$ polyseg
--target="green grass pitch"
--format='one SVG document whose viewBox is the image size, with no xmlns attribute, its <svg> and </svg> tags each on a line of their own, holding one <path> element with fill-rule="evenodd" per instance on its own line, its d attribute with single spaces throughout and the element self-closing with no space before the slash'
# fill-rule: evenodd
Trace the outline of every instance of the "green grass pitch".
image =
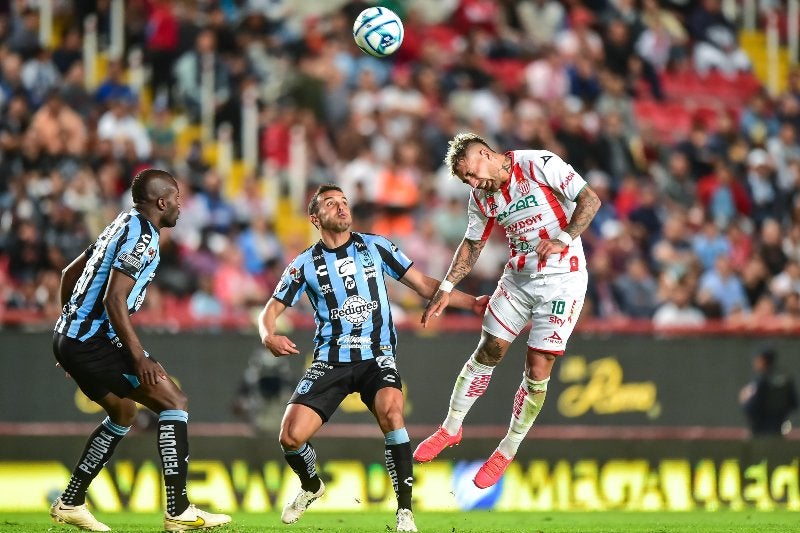
<svg viewBox="0 0 800 533">
<path fill-rule="evenodd" d="M 737 533 L 800 532 L 800 513 L 789 511 L 760 512 L 756 511 L 681 512 L 503 512 L 470 511 L 466 512 L 432 512 L 418 513 L 415 518 L 420 533 Z M 273 533 L 316 533 L 325 532 L 348 533 L 383 533 L 394 531 L 394 515 L 386 512 L 367 512 L 349 513 L 315 512 L 311 510 L 297 524 L 285 525 L 280 522 L 278 513 L 236 513 L 232 525 L 212 530 L 216 533 Z M 45 513 L 0 513 L 0 532 L 78 532 L 75 528 L 53 524 Z M 118 533 L 140 533 L 161 531 L 161 515 L 141 514 L 126 513 L 110 514 L 98 513 L 97 517 Z"/>
</svg>

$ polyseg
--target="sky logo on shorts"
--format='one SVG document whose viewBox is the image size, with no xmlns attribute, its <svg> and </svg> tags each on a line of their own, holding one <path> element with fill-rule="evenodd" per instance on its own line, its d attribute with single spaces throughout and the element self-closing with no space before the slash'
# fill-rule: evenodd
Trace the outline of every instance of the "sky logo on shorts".
<svg viewBox="0 0 800 533">
<path fill-rule="evenodd" d="M 299 395 L 305 394 L 309 391 L 313 384 L 312 380 L 302 379 L 298 384 L 296 391 Z"/>
</svg>

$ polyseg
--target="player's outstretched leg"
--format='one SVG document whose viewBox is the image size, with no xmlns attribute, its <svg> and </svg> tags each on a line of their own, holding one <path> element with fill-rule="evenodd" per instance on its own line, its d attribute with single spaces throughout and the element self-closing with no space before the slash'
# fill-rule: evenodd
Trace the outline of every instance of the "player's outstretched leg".
<svg viewBox="0 0 800 533">
<path fill-rule="evenodd" d="M 284 450 L 284 455 L 287 462 L 300 479 L 301 483 L 301 488 L 295 498 L 284 507 L 281 517 L 282 522 L 289 524 L 297 521 L 314 501 L 321 497 L 325 491 L 324 484 L 317 474 L 316 467 L 316 455 L 313 447 L 310 442 L 307 442 L 297 450 Z"/>
<path fill-rule="evenodd" d="M 91 513 L 85 504 L 86 493 L 91 482 L 98 474 L 112 455 L 117 445 L 128 432 L 130 428 L 113 422 L 107 416 L 89 437 L 79 460 L 74 469 L 67 487 L 60 497 L 52 505 L 50 511 L 51 518 L 56 522 L 75 526 L 88 531 L 111 531 L 108 526 L 98 521 Z"/>
<path fill-rule="evenodd" d="M 523 376 L 522 382 L 515 396 L 509 428 L 507 434 L 501 441 L 497 449 L 479 470 L 473 481 L 478 488 L 487 488 L 497 483 L 516 454 L 521 443 L 532 426 L 541 409 L 545 399 L 549 377 L 540 381 L 531 380 L 527 376 Z"/>
<path fill-rule="evenodd" d="M 457 445 L 462 439 L 462 423 L 468 412 L 477 399 L 485 392 L 490 382 L 494 367 L 482 364 L 477 361 L 475 352 L 463 367 L 455 383 L 451 396 L 447 418 L 436 432 L 419 444 L 414 453 L 414 457 L 417 461 L 424 462 L 431 461 L 441 453 L 445 448 Z"/>
<path fill-rule="evenodd" d="M 50 509 L 50 515 L 52 520 L 57 523 L 71 525 L 75 526 L 82 530 L 100 532 L 111 531 L 110 527 L 96 519 L 88 509 L 86 504 L 74 505 L 70 505 L 64 504 L 61 497 L 55 500 Z"/>
</svg>

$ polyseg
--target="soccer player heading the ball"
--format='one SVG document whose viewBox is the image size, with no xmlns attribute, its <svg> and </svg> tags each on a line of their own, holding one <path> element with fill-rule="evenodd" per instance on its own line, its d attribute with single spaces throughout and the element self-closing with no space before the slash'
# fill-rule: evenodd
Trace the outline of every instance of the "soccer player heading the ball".
<svg viewBox="0 0 800 533">
<path fill-rule="evenodd" d="M 168 376 L 162 365 L 145 351 L 131 323 L 130 316 L 139 309 L 159 263 L 159 234 L 162 227 L 175 227 L 180 211 L 178 184 L 169 173 L 156 169 L 145 169 L 134 177 L 131 190 L 134 207 L 129 211 L 120 213 L 89 248 L 64 269 L 60 289 L 63 311 L 56 324 L 53 339 L 53 350 L 58 363 L 74 380 L 87 397 L 100 405 L 108 415 L 90 436 L 65 490 L 53 504 L 50 513 L 53 520 L 91 531 L 110 531 L 109 527 L 97 520 L 86 507 L 85 498 L 89 485 L 106 463 L 134 421 L 137 401 L 158 414 L 157 440 L 167 498 L 164 525 L 166 532 L 205 529 L 230 522 L 230 516 L 205 512 L 189 503 L 186 491 L 188 464 L 187 397 Z"/>
<path fill-rule="evenodd" d="M 580 235 L 589 225 L 600 205 L 598 197 L 575 171 L 557 155 L 543 150 L 519 150 L 498 154 L 482 138 L 474 134 L 460 134 L 450 141 L 445 164 L 458 179 L 472 188 L 468 208 L 469 221 L 465 237 L 456 251 L 447 275 L 423 314 L 423 323 L 442 312 L 449 302 L 452 288 L 471 271 L 495 223 L 504 227 L 511 254 L 485 313 L 480 342 L 456 379 L 446 419 L 437 431 L 421 443 L 414 452 L 415 459 L 422 462 L 433 460 L 444 448 L 457 444 L 462 439 L 462 423 L 472 405 L 485 392 L 494 369 L 503 358 L 509 346 L 530 320 L 533 325 L 527 340 L 527 353 L 522 381 L 514 396 L 509 429 L 497 448 L 476 474 L 473 482 L 480 488 L 490 487 L 498 481 L 511 461 L 542 407 L 555 358 L 562 355 L 582 309 L 587 285 L 587 271 Z"/>
<path fill-rule="evenodd" d="M 439 285 L 438 281 L 418 271 L 407 256 L 382 235 L 351 232 L 352 217 L 347 198 L 337 185 L 321 185 L 312 197 L 308 207 L 309 220 L 319 230 L 321 239 L 294 259 L 286 268 L 272 296 L 259 316 L 259 331 L 263 343 L 276 357 L 300 353 L 295 343 L 277 331 L 276 319 L 305 292 L 314 308 L 316 325 L 314 359 L 299 382 L 284 414 L 279 439 L 287 462 L 300 479 L 301 487 L 295 499 L 284 507 L 281 518 L 284 523 L 293 523 L 299 519 L 312 502 L 324 494 L 325 487 L 316 470 L 316 454 L 309 440 L 332 415 L 347 395 L 358 391 L 363 402 L 371 410 L 384 436 L 386 465 L 398 500 L 397 531 L 417 531 L 411 508 L 413 478 L 410 440 L 404 425 L 402 385 L 396 362 L 397 335 L 394 327 L 384 274 L 388 275 L 411 288 L 426 299 L 431 298 Z M 453 305 L 481 314 L 488 300 L 487 296 L 477 298 L 455 291 L 450 295 Z"/>
</svg>

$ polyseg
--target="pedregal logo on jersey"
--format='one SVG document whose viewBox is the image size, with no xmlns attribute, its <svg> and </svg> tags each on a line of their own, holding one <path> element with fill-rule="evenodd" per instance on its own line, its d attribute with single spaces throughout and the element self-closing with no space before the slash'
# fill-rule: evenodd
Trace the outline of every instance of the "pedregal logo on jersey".
<svg viewBox="0 0 800 533">
<path fill-rule="evenodd" d="M 330 318 L 334 320 L 342 318 L 355 325 L 359 325 L 366 321 L 371 315 L 372 311 L 378 308 L 378 301 L 367 301 L 359 295 L 353 295 L 346 299 L 340 308 L 331 309 Z"/>
</svg>

